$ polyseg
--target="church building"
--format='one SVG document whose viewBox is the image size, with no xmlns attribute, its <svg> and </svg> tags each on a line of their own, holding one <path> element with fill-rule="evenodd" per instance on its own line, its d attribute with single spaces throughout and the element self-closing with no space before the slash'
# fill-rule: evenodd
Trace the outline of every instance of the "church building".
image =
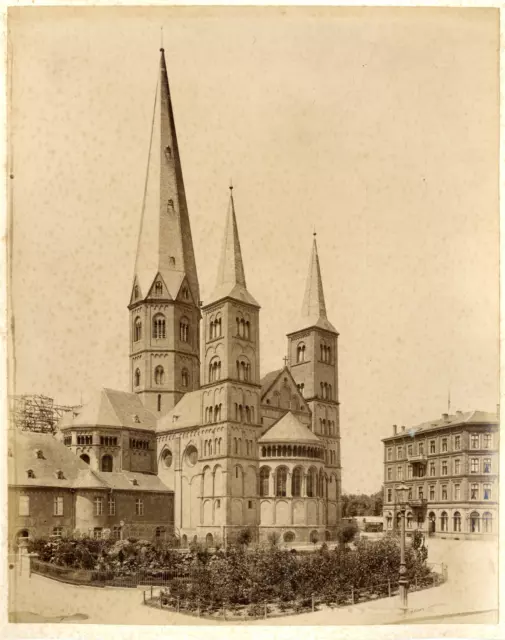
<svg viewBox="0 0 505 640">
<path fill-rule="evenodd" d="M 241 529 L 249 527 L 255 540 L 267 540 L 273 534 L 286 542 L 302 543 L 334 539 L 340 519 L 341 484 L 338 385 L 338 332 L 327 317 L 317 245 L 314 236 L 300 318 L 287 331 L 287 356 L 284 367 L 262 375 L 260 371 L 260 304 L 247 287 L 232 186 L 215 288 L 202 303 L 164 52 L 162 48 L 139 238 L 129 305 L 129 359 L 131 390 L 119 397 L 125 424 L 107 424 L 108 404 L 117 392 L 107 390 L 60 425 L 60 439 L 102 477 L 123 471 L 156 476 L 164 488 L 173 493 L 172 514 L 159 520 L 174 522 L 174 532 L 184 547 L 195 539 L 210 546 L 232 540 Z"/>
</svg>

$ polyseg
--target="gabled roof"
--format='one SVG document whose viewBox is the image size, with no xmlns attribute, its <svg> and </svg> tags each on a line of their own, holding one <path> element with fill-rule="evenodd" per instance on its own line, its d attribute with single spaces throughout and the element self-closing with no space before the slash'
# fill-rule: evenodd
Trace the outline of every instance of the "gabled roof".
<svg viewBox="0 0 505 640">
<path fill-rule="evenodd" d="M 398 438 L 404 438 L 408 436 L 413 437 L 417 434 L 447 428 L 452 428 L 461 424 L 461 426 L 470 424 L 483 425 L 496 425 L 500 423 L 496 413 L 474 410 L 466 412 L 458 412 L 455 414 L 445 414 L 440 418 L 429 421 L 427 421 L 399 432 L 395 435 L 382 439 L 387 440 Z"/>
<path fill-rule="evenodd" d="M 141 491 L 169 491 L 168 488 L 157 475 L 153 474 L 141 473 L 135 472 L 124 471 L 118 472 L 100 473 L 100 476 L 109 487 L 116 490 Z"/>
<path fill-rule="evenodd" d="M 184 427 L 188 427 L 197 426 L 202 424 L 202 419 L 201 398 L 203 390 L 199 389 L 185 394 L 173 409 L 164 416 L 158 419 L 156 430 L 158 432 L 162 431 L 175 430 Z"/>
<path fill-rule="evenodd" d="M 262 444 L 265 443 L 276 443 L 289 442 L 315 444 L 321 445 L 323 442 L 290 411 L 289 411 L 275 423 L 259 438 L 258 442 Z"/>
<path fill-rule="evenodd" d="M 296 382 L 293 377 L 289 369 L 286 365 L 283 369 L 273 371 L 265 375 L 261 380 L 261 401 L 263 401 L 270 390 L 274 387 L 281 377 L 286 377 L 291 384 L 291 388 L 298 396 L 301 406 L 303 406 L 309 411 L 311 411 L 299 389 Z"/>
<path fill-rule="evenodd" d="M 96 426 L 126 428 L 154 431 L 156 427 L 156 417 L 144 407 L 140 398 L 136 393 L 124 392 L 105 388 L 96 393 L 88 404 L 83 407 L 70 423 L 67 419 L 60 429 Z"/>
<path fill-rule="evenodd" d="M 157 275 L 161 275 L 171 298 L 176 299 L 183 275 L 187 276 L 193 300 L 199 305 L 200 296 L 194 251 L 175 124 L 172 101 L 167 72 L 164 52 L 161 48 L 161 53 L 153 116 L 140 229 L 134 273 L 134 282 L 140 287 L 141 299 L 145 298 Z"/>
<path fill-rule="evenodd" d="M 283 369 L 278 369 L 268 373 L 260 379 L 261 391 L 261 397 L 263 397 L 277 379 L 281 373 L 282 373 Z"/>
<path fill-rule="evenodd" d="M 206 302 L 206 306 L 225 298 L 232 298 L 245 303 L 258 307 L 259 305 L 252 295 L 248 292 L 246 282 L 237 224 L 234 203 L 232 187 L 230 187 L 230 196 L 226 224 L 221 253 L 216 284 L 214 291 Z"/>
</svg>

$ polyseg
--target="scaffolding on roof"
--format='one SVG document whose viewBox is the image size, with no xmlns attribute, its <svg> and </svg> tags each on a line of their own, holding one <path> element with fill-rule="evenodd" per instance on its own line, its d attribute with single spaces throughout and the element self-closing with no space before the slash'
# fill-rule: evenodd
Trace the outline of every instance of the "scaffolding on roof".
<svg viewBox="0 0 505 640">
<path fill-rule="evenodd" d="M 10 397 L 10 413 L 11 425 L 24 431 L 31 431 L 41 433 L 49 433 L 54 435 L 57 430 L 57 424 L 61 417 L 67 412 L 73 411 L 79 407 L 75 406 L 55 405 L 53 398 L 42 395 L 25 394 Z"/>
</svg>

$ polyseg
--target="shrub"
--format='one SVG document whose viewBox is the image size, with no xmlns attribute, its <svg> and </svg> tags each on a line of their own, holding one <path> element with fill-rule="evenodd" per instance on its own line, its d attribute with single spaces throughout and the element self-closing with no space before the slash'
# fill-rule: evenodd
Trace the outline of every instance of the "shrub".
<svg viewBox="0 0 505 640">
<path fill-rule="evenodd" d="M 251 527 L 247 527 L 243 529 L 242 529 L 238 532 L 236 540 L 237 540 L 237 543 L 242 545 L 247 546 L 252 542 L 253 536 L 252 532 L 250 528 Z"/>
<path fill-rule="evenodd" d="M 358 528 L 356 523 L 348 523 L 339 529 L 337 533 L 337 539 L 339 543 L 344 546 L 353 541 L 356 537 L 358 533 Z"/>
</svg>

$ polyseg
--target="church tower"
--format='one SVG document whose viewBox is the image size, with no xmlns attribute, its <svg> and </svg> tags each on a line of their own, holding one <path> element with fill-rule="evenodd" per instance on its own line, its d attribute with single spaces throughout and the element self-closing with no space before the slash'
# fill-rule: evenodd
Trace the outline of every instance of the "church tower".
<svg viewBox="0 0 505 640">
<path fill-rule="evenodd" d="M 172 409 L 185 393 L 200 388 L 199 328 L 201 315 L 199 287 L 171 97 L 164 52 L 161 48 L 160 64 L 156 91 L 140 229 L 129 309 L 130 313 L 130 370 L 131 390 L 139 394 L 146 408 L 160 416 Z"/>
<path fill-rule="evenodd" d="M 230 186 L 229 204 L 215 290 L 202 309 L 204 326 L 203 335 L 204 347 L 202 351 L 202 392 L 201 396 L 203 421 L 207 426 L 219 429 L 223 434 L 224 445 L 219 455 L 225 478 L 219 516 L 214 521 L 221 524 L 226 537 L 232 536 L 239 526 L 257 526 L 259 522 L 259 509 L 257 487 L 257 439 L 260 435 L 260 388 L 259 305 L 247 289 L 237 225 L 233 192 Z"/>
<path fill-rule="evenodd" d="M 290 371 L 312 412 L 312 431 L 323 440 L 325 448 L 325 466 L 327 472 L 335 473 L 338 479 L 337 502 L 340 503 L 340 439 L 339 416 L 338 375 L 338 354 L 337 349 L 338 333 L 327 317 L 319 259 L 315 233 L 300 318 L 296 326 L 296 330 L 288 334 L 288 354 Z"/>
</svg>

